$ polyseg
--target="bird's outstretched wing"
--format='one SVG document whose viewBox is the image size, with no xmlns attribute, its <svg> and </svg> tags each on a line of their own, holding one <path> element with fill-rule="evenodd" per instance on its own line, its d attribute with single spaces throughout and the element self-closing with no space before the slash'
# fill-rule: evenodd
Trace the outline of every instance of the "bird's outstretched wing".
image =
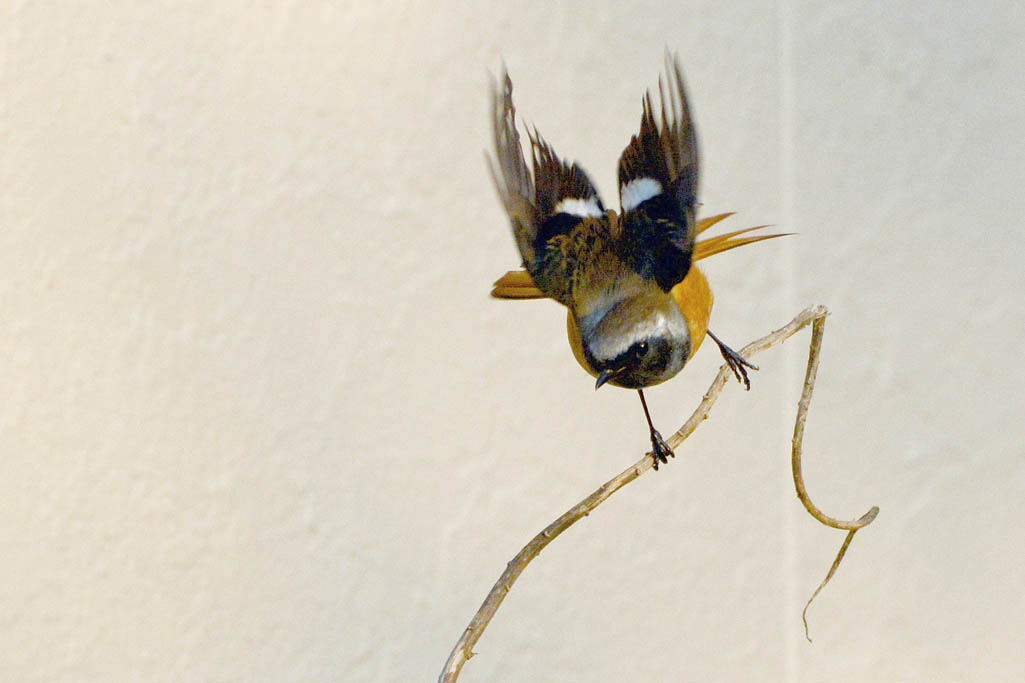
<svg viewBox="0 0 1025 683">
<path fill-rule="evenodd" d="M 634 136 L 620 158 L 618 175 L 622 213 L 617 248 L 620 258 L 642 276 L 654 280 L 666 292 L 686 277 L 692 262 L 696 233 L 695 212 L 699 175 L 698 150 L 695 129 L 690 113 L 678 60 L 667 52 L 665 80 L 659 79 L 661 107 L 660 121 L 656 122 L 649 93 L 644 96 L 640 132 Z"/>
<path fill-rule="evenodd" d="M 608 243 L 609 225 L 601 199 L 586 173 L 577 165 L 561 161 L 536 130 L 528 131 L 533 165 L 533 176 L 527 167 L 516 126 L 511 79 L 504 73 L 501 84 L 493 84 L 493 120 L 495 155 L 489 166 L 496 187 L 511 222 L 514 234 L 524 265 L 540 292 L 568 306 L 572 304 L 574 280 L 584 261 L 593 257 L 593 253 Z"/>
</svg>

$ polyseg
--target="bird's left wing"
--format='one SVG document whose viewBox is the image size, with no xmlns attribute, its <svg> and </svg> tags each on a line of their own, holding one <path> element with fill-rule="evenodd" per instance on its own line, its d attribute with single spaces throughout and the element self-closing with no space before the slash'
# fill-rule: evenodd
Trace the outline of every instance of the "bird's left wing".
<svg viewBox="0 0 1025 683">
<path fill-rule="evenodd" d="M 600 197 L 587 175 L 578 165 L 562 162 L 536 130 L 529 132 L 533 165 L 533 177 L 527 167 L 516 126 L 511 79 L 503 73 L 502 85 L 494 84 L 493 115 L 495 155 L 489 166 L 498 192 L 511 222 L 517 245 L 527 271 L 542 293 L 568 306 L 572 305 L 574 278 L 581 265 L 608 241 L 609 225 Z"/>
<path fill-rule="evenodd" d="M 640 130 L 624 151 L 619 162 L 619 183 L 622 214 L 617 250 L 621 259 L 642 276 L 653 280 L 666 292 L 686 277 L 692 262 L 696 232 L 695 214 L 699 174 L 698 151 L 695 129 L 690 114 L 678 59 L 666 53 L 666 80 L 659 80 L 661 106 L 660 121 L 656 121 L 649 93 L 644 96 Z"/>
</svg>

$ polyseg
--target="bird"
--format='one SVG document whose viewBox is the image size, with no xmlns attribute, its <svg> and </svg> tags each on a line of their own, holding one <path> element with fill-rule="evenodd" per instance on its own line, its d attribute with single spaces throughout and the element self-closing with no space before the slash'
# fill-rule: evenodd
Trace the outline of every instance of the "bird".
<svg viewBox="0 0 1025 683">
<path fill-rule="evenodd" d="M 510 76 L 504 66 L 500 81 L 492 80 L 493 154 L 488 156 L 488 169 L 509 221 L 524 268 L 508 272 L 494 283 L 491 296 L 502 299 L 553 299 L 567 308 L 567 335 L 575 359 L 595 380 L 595 391 L 607 384 L 637 391 L 648 425 L 654 469 L 675 455 L 652 422 L 643 390 L 673 378 L 697 352 L 706 335 L 712 339 L 739 382 L 751 389 L 747 369 L 758 369 L 707 329 L 713 303 L 712 289 L 695 262 L 735 248 L 788 234 L 749 234 L 769 226 L 745 228 L 698 241 L 697 236 L 734 214 L 726 212 L 698 220 L 699 156 L 697 138 L 678 58 L 666 49 L 664 74 L 658 81 L 660 108 L 657 116 L 650 92 L 643 94 L 640 128 L 622 153 L 618 166 L 620 210 L 607 209 L 587 173 L 576 163 L 563 161 L 535 127 L 527 127 L 533 169 L 528 169 L 518 131 Z"/>
</svg>

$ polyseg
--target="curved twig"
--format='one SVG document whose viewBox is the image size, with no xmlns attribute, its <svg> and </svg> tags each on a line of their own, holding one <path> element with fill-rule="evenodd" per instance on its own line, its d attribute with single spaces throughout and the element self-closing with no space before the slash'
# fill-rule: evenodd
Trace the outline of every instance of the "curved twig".
<svg viewBox="0 0 1025 683">
<path fill-rule="evenodd" d="M 618 490 L 638 477 L 653 466 L 653 458 L 647 453 L 642 459 L 611 479 L 540 532 L 510 561 L 454 647 L 439 678 L 439 683 L 454 683 L 465 662 L 473 656 L 472 649 L 500 606 L 512 585 L 530 562 L 554 539 Z M 809 324 L 814 322 L 808 369 L 796 420 L 793 445 L 792 466 L 798 497 L 812 516 L 826 526 L 850 531 L 828 574 L 805 605 L 803 619 L 810 603 L 833 576 L 849 545 L 855 531 L 870 523 L 879 511 L 876 506 L 854 523 L 836 520 L 824 514 L 811 502 L 804 485 L 801 470 L 801 441 L 818 365 L 824 321 L 829 312 L 823 306 L 812 306 L 800 313 L 785 326 L 745 346 L 740 353 L 747 358 L 781 343 Z M 724 364 L 698 406 L 682 427 L 673 434 L 667 442 L 674 450 L 705 420 L 730 376 L 729 367 Z"/>
<path fill-rule="evenodd" d="M 792 442 L 792 471 L 795 489 L 800 500 L 808 512 L 819 522 L 829 527 L 849 531 L 826 576 L 807 601 L 802 611 L 802 618 L 806 639 L 811 642 L 807 618 L 807 611 L 814 599 L 828 583 L 835 573 L 857 531 L 871 523 L 878 516 L 879 508 L 874 506 L 857 520 L 849 521 L 838 520 L 823 513 L 811 500 L 807 492 L 803 476 L 801 463 L 804 428 L 816 378 L 825 323 L 827 313 L 823 308 L 823 315 L 814 317 L 805 381 L 798 407 Z"/>
</svg>

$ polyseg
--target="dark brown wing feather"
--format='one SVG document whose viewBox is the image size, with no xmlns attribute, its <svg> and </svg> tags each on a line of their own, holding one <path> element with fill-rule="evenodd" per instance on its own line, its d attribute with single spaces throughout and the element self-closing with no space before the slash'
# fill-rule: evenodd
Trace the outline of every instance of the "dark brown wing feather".
<svg viewBox="0 0 1025 683">
<path fill-rule="evenodd" d="M 584 171 L 576 164 L 563 163 L 536 130 L 529 133 L 534 175 L 528 171 L 516 126 L 511 79 L 504 73 L 501 87 L 494 83 L 493 114 L 495 156 L 489 165 L 497 190 L 509 216 L 518 248 L 524 264 L 539 289 L 546 295 L 566 305 L 571 306 L 575 277 L 585 263 L 591 260 L 594 251 L 608 244 L 608 222 L 598 193 Z"/>
<path fill-rule="evenodd" d="M 619 165 L 620 196 L 623 211 L 618 249 L 622 259 L 645 278 L 654 279 L 665 292 L 685 278 L 691 265 L 696 232 L 695 214 L 699 175 L 699 164 L 696 131 L 691 117 L 678 59 L 666 53 L 666 81 L 659 80 L 661 107 L 660 125 L 656 121 L 649 94 L 644 96 L 640 132 L 633 137 L 621 157 Z"/>
<path fill-rule="evenodd" d="M 535 223 L 536 208 L 534 183 L 525 162 L 515 119 L 515 109 L 512 102 L 512 84 L 508 74 L 503 74 L 502 85 L 493 82 L 492 116 L 495 156 L 488 159 L 490 172 L 500 198 L 510 219 L 518 248 L 525 264 L 535 260 L 534 238 L 536 234 Z"/>
</svg>

